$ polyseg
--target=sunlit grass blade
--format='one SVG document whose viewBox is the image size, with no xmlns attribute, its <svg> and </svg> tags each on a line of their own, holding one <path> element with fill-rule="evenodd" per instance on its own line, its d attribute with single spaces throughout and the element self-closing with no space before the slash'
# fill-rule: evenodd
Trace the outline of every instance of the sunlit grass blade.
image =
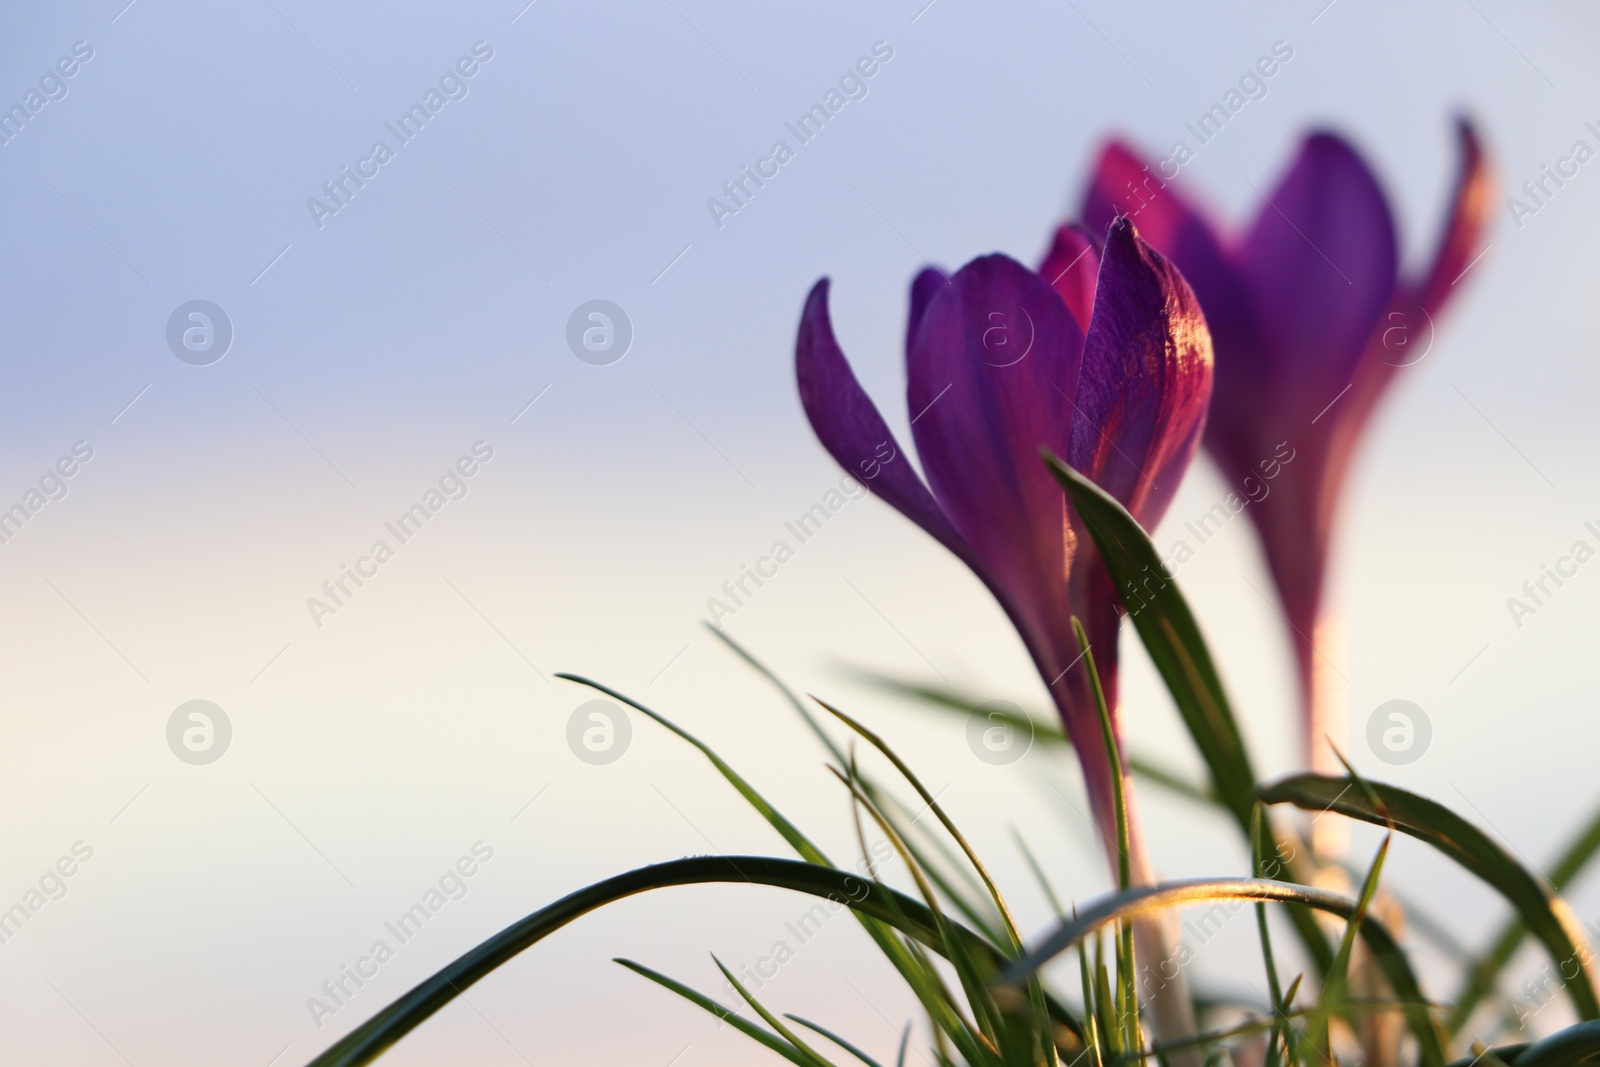
<svg viewBox="0 0 1600 1067">
<path fill-rule="evenodd" d="M 1228 901 L 1297 903 L 1347 919 L 1356 914 L 1358 903 L 1324 889 L 1269 880 L 1243 879 L 1197 879 L 1134 887 L 1108 896 L 1078 914 L 1074 920 L 1057 928 L 1041 945 L 1005 971 L 1002 982 L 1018 982 L 1082 938 L 1110 924 L 1177 906 Z M 1409 963 L 1391 933 L 1375 918 L 1367 914 L 1359 925 L 1359 933 L 1393 989 L 1397 1001 L 1407 1006 L 1407 1023 L 1418 1044 L 1421 1063 L 1426 1067 L 1442 1067 L 1444 1060 L 1442 1041 Z"/>
<path fill-rule="evenodd" d="M 978 854 L 932 794 L 910 768 L 878 734 L 831 704 L 814 697 L 818 703 L 868 742 L 882 754 L 910 785 L 956 844 L 983 885 L 1002 923 L 1007 941 L 1014 952 L 1020 954 L 1022 947 L 1021 936 L 1003 896 Z M 1049 1020 L 1042 985 L 1037 979 L 1029 979 L 1028 992 L 1036 1018 L 1042 1022 Z M 1040 1027 L 1042 1039 L 1041 1052 L 1049 1064 L 1055 1061 L 1055 1048 L 1049 1025 Z M 999 1026 L 1001 1021 L 995 1018 L 995 1026 Z M 976 995 L 984 996 L 981 990 Z"/>
<path fill-rule="evenodd" d="M 1114 817 L 1117 838 L 1119 888 L 1126 889 L 1131 885 L 1131 841 L 1128 817 L 1125 774 L 1120 752 L 1092 650 L 1080 620 L 1074 615 L 1071 622 L 1091 685 L 1099 720 L 1106 759 L 1111 771 Z M 1122 1038 L 1125 1049 L 1142 1049 L 1144 1045 L 1139 1019 L 1133 927 L 1131 922 L 1122 922 L 1117 930 L 1119 991 L 1117 995 L 1119 1020 L 1123 1027 Z"/>
<path fill-rule="evenodd" d="M 1262 787 L 1262 799 L 1268 803 L 1291 803 L 1305 810 L 1330 811 L 1378 825 L 1391 825 L 1401 832 L 1428 843 L 1497 890 L 1508 901 L 1549 953 L 1580 1019 L 1600 1019 L 1600 1006 L 1587 966 L 1591 954 L 1571 912 L 1536 875 L 1482 831 L 1441 804 L 1387 784 L 1371 783 L 1385 810 L 1379 811 L 1361 788 L 1347 778 L 1305 774 L 1292 776 Z"/>
<path fill-rule="evenodd" d="M 1512 917 L 1492 943 L 1491 949 L 1472 969 L 1447 1023 L 1447 1030 L 1452 1034 L 1459 1033 L 1483 997 L 1492 991 L 1501 972 L 1507 966 L 1528 933 L 1528 928 L 1520 918 Z M 1597 811 L 1582 830 L 1561 854 L 1547 875 L 1551 888 L 1558 893 L 1564 891 L 1600 850 L 1600 811 Z"/>
<path fill-rule="evenodd" d="M 1161 674 L 1196 745 L 1210 770 L 1214 790 L 1248 836 L 1257 779 L 1218 673 L 1191 610 L 1145 532 L 1119 502 L 1047 451 L 1044 459 L 1064 489 L 1094 541 L 1154 665 Z"/>
<path fill-rule="evenodd" d="M 569 923 L 605 905 L 641 893 L 668 887 L 716 883 L 772 886 L 842 903 L 875 923 L 886 925 L 943 955 L 947 944 L 959 941 L 971 957 L 987 961 L 986 966 L 997 969 L 1002 962 L 990 944 L 968 929 L 948 919 L 939 927 L 931 911 L 919 900 L 851 873 L 809 862 L 760 856 L 689 857 L 644 867 L 581 888 L 500 931 L 411 989 L 316 1058 L 310 1067 L 355 1067 L 369 1063 L 478 980 Z"/>
<path fill-rule="evenodd" d="M 998 916 L 989 916 L 975 899 L 982 891 L 959 865 L 951 863 L 949 874 L 936 865 L 904 825 L 900 826 L 907 845 L 926 869 L 930 879 L 960 913 L 994 941 L 1002 940 L 993 927 Z M 706 623 L 713 635 L 778 691 L 821 742 L 838 766 L 843 767 L 846 761 L 845 753 L 798 694 L 760 659 L 725 632 Z M 900 806 L 894 797 L 884 792 L 869 777 L 861 777 L 863 790 L 878 803 L 887 816 Z M 943 855 L 938 840 L 929 836 L 927 843 Z M 966 891 L 955 883 L 959 880 L 966 884 Z"/>
<path fill-rule="evenodd" d="M 935 687 L 857 668 L 851 668 L 855 677 L 901 697 L 917 700 L 965 719 L 978 718 L 1031 734 L 1035 741 L 1054 747 L 1071 748 L 1071 742 L 1058 723 L 1040 715 L 987 707 L 975 697 L 951 690 L 946 686 Z M 1129 773 L 1187 799 L 1213 805 L 1219 804 L 1215 793 L 1191 781 L 1180 772 L 1163 766 L 1148 757 L 1125 752 L 1124 759 Z"/>
<path fill-rule="evenodd" d="M 818 1052 L 802 1040 L 773 1013 L 764 1006 L 734 975 L 714 954 L 713 961 L 726 980 L 769 1027 L 812 1063 L 814 1067 L 831 1067 L 828 1061 Z"/>
<path fill-rule="evenodd" d="M 615 962 L 660 985 L 701 1008 L 800 1067 L 829 1067 L 826 1061 L 795 1046 L 781 1037 L 765 1030 L 690 987 L 648 967 L 624 958 L 615 958 Z"/>
<path fill-rule="evenodd" d="M 1333 1057 L 1329 1028 L 1332 1015 L 1341 1008 L 1349 978 L 1349 969 L 1358 931 L 1366 918 L 1377 890 L 1393 834 L 1392 829 L 1382 840 L 1364 880 L 1355 911 L 1348 919 L 1333 963 L 1326 973 L 1321 994 L 1306 1035 L 1307 1059 L 1316 1058 L 1332 1063 Z"/>
<path fill-rule="evenodd" d="M 934 1017 L 969 1062 L 977 1062 L 988 1054 L 998 1055 L 998 1018 L 974 962 L 963 946 L 952 938 L 947 941 L 948 957 L 957 975 L 976 1023 L 967 1020 L 950 998 L 944 997 L 946 1010 Z M 933 889 L 907 849 L 899 835 L 860 788 L 859 783 L 851 776 L 835 771 L 850 791 L 857 804 L 872 817 L 906 865 L 941 935 L 946 929 L 946 922 Z"/>
</svg>

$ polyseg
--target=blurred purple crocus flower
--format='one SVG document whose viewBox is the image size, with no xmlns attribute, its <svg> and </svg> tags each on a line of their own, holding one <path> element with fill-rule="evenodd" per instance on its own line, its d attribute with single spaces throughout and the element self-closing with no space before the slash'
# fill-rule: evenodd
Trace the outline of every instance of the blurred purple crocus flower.
<svg viewBox="0 0 1600 1067">
<path fill-rule="evenodd" d="M 1159 521 L 1198 445 L 1211 390 L 1211 343 L 1198 303 L 1176 268 L 1141 240 L 1130 221 L 1110 222 L 1103 251 L 1082 231 L 1063 227 L 1039 274 L 1000 254 L 978 258 L 950 277 L 925 269 L 912 283 L 906 351 L 911 430 L 926 482 L 919 476 L 848 364 L 828 319 L 828 280 L 819 281 L 807 299 L 797 340 L 797 377 L 803 406 L 820 441 L 841 465 L 965 562 L 989 588 L 1014 623 L 1049 689 L 1082 763 L 1093 813 L 1117 869 L 1113 782 L 1088 678 L 1069 619 L 1076 614 L 1085 628 L 1115 722 L 1118 607 L 1111 579 L 1040 455 L 1047 447 L 1120 500 L 1146 528 Z M 1151 877 L 1139 843 L 1130 857 L 1136 882 Z"/>
<path fill-rule="evenodd" d="M 1146 240 L 1172 259 L 1195 289 L 1215 342 L 1216 391 L 1204 442 L 1232 488 L 1245 494 L 1290 629 L 1304 709 L 1307 765 L 1324 770 L 1332 765 L 1321 739 L 1338 721 L 1318 680 L 1318 629 L 1335 511 L 1358 441 L 1377 403 L 1400 369 L 1419 362 L 1433 342 L 1434 320 L 1477 259 L 1492 192 L 1488 165 L 1474 129 L 1463 120 L 1458 127 L 1459 168 L 1440 241 L 1427 269 L 1413 277 L 1399 275 L 1396 232 L 1386 197 L 1373 173 L 1353 147 L 1336 135 L 1320 131 L 1305 138 L 1288 171 L 1243 232 L 1225 233 L 1181 197 L 1164 162 L 1153 169 L 1121 142 L 1107 145 L 1086 193 L 1083 217 L 1091 227 L 1124 215 L 1135 218 Z"/>
</svg>

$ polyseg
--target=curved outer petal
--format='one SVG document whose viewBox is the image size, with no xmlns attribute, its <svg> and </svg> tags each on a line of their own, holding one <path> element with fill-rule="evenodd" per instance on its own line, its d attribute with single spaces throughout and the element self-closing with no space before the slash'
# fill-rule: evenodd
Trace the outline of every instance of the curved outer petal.
<svg viewBox="0 0 1600 1067">
<path fill-rule="evenodd" d="M 1089 234 L 1077 226 L 1064 225 L 1059 227 L 1038 272 L 1064 300 L 1081 331 L 1087 332 L 1094 305 L 1097 277 L 1100 265 L 1098 248 Z"/>
<path fill-rule="evenodd" d="M 1001 587 L 1011 594 L 1036 640 L 1029 644 L 1039 656 L 1038 639 L 1071 643 L 1064 596 L 1069 547 L 1065 497 L 1040 459 L 1041 448 L 1066 449 L 1070 434 L 1071 406 L 1064 400 L 1076 392 L 1083 337 L 1062 300 L 1039 276 L 1007 257 L 992 254 L 969 263 L 931 301 L 910 350 L 908 388 L 914 440 L 932 491 L 947 516 Z"/>
<path fill-rule="evenodd" d="M 1160 165 L 1153 170 L 1126 145 L 1116 140 L 1105 146 L 1084 197 L 1083 219 L 1092 232 L 1104 233 L 1120 213 L 1135 222 L 1141 238 L 1175 264 L 1199 300 L 1217 351 L 1228 354 L 1218 373 L 1225 373 L 1228 363 L 1240 366 L 1242 380 L 1265 378 L 1248 284 L 1222 238 L 1202 214 L 1180 195 L 1175 181 L 1162 179 Z"/>
<path fill-rule="evenodd" d="M 1455 286 L 1462 273 L 1480 251 L 1478 247 L 1492 209 L 1491 201 L 1495 184 L 1486 154 L 1474 128 L 1467 118 L 1457 120 L 1457 136 L 1460 159 L 1456 184 L 1432 266 L 1420 284 L 1408 286 L 1417 302 L 1432 315 L 1437 315 L 1456 291 Z"/>
<path fill-rule="evenodd" d="M 965 561 L 972 561 L 971 549 L 950 523 L 855 376 L 834 335 L 827 308 L 828 280 L 822 279 L 814 286 L 804 306 L 796 348 L 796 374 L 803 407 L 819 440 L 843 468 Z"/>
</svg>

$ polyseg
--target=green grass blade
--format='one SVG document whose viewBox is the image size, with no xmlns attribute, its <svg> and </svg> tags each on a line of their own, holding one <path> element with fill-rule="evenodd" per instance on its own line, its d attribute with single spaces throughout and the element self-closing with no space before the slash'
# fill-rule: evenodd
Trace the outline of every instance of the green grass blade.
<svg viewBox="0 0 1600 1067">
<path fill-rule="evenodd" d="M 1346 778 L 1304 774 L 1283 779 L 1262 788 L 1262 799 L 1268 803 L 1291 803 L 1305 810 L 1330 811 L 1378 825 L 1387 825 L 1429 844 L 1496 889 L 1507 900 L 1548 951 L 1581 1020 L 1600 1020 L 1600 1005 L 1588 971 L 1590 951 L 1573 916 L 1547 885 L 1483 832 L 1439 803 L 1387 784 L 1371 784 L 1385 810 L 1379 811 L 1365 793 Z"/>
<path fill-rule="evenodd" d="M 1176 906 L 1236 900 L 1296 903 L 1348 919 L 1357 914 L 1358 903 L 1325 890 L 1280 881 L 1248 879 L 1197 879 L 1134 887 L 1108 896 L 1058 928 L 1044 943 L 1007 969 L 1000 980 L 1014 984 L 1087 935 L 1109 924 Z M 1406 1011 L 1408 1025 L 1417 1040 L 1423 1067 L 1442 1067 L 1445 1061 L 1440 1032 L 1433 1022 L 1415 975 L 1401 949 L 1384 925 L 1369 914 L 1359 924 L 1359 932 Z"/>
<path fill-rule="evenodd" d="M 786 1041 L 811 1063 L 811 1067 L 831 1067 L 828 1061 L 819 1053 L 804 1042 L 774 1014 L 762 1005 L 719 959 L 713 955 L 713 961 L 726 979 L 753 1010 L 782 1038 Z"/>
<path fill-rule="evenodd" d="M 484 976 L 571 922 L 603 906 L 640 893 L 668 887 L 716 883 L 773 886 L 839 902 L 878 923 L 886 924 L 942 954 L 946 943 L 929 909 L 919 901 L 882 885 L 834 868 L 800 861 L 759 856 L 722 856 L 679 859 L 637 869 L 579 889 L 500 931 L 408 991 L 312 1061 L 311 1067 L 356 1067 L 370 1063 L 418 1025 Z M 973 956 L 996 968 L 1003 962 L 990 944 L 968 929 L 945 919 L 945 930 Z"/>
<path fill-rule="evenodd" d="M 1600 1022 L 1588 1021 L 1568 1028 L 1530 1045 L 1508 1062 L 1511 1067 L 1591 1067 L 1600 1057 Z"/>
<path fill-rule="evenodd" d="M 1348 973 L 1358 930 L 1366 918 L 1377 890 L 1394 831 L 1384 836 L 1365 878 L 1355 912 L 1349 918 L 1332 966 L 1328 969 L 1316 1010 L 1312 1014 L 1307 1043 L 1310 1054 L 1331 1063 L 1333 1058 L 1329 1029 L 1331 1016 L 1341 1007 L 1348 980 Z"/>
<path fill-rule="evenodd" d="M 1507 923 L 1492 944 L 1492 948 L 1471 971 L 1462 991 L 1456 999 L 1456 1006 L 1447 1022 L 1447 1030 L 1453 1035 L 1459 1033 L 1483 998 L 1493 990 L 1500 974 L 1509 963 L 1528 932 L 1527 925 L 1514 916 Z M 1562 853 L 1548 875 L 1548 881 L 1556 892 L 1564 891 L 1600 850 L 1600 811 L 1597 811 L 1580 833 Z"/>
<path fill-rule="evenodd" d="M 833 1032 L 819 1025 L 794 1014 L 786 1013 L 785 1017 L 798 1024 L 807 1028 L 824 1037 L 845 1050 L 870 1067 L 883 1067 L 876 1060 L 852 1043 Z"/>
<path fill-rule="evenodd" d="M 1045 461 L 1066 492 L 1095 543 L 1154 665 L 1162 676 L 1189 731 L 1209 769 L 1214 789 L 1247 836 L 1250 831 L 1256 777 L 1219 675 L 1189 607 L 1144 530 L 1116 500 L 1047 451 Z"/>
<path fill-rule="evenodd" d="M 1071 743 L 1059 724 L 1042 716 L 1024 712 L 1019 714 L 986 707 L 975 697 L 951 691 L 946 687 L 934 687 L 853 667 L 851 673 L 857 678 L 896 695 L 924 702 L 936 708 L 967 718 L 977 717 L 1032 734 L 1035 740 L 1054 747 L 1071 748 Z M 1125 754 L 1126 769 L 1133 775 L 1188 799 L 1211 805 L 1219 804 L 1215 794 L 1187 779 L 1183 774 L 1137 754 Z"/>
<path fill-rule="evenodd" d="M 663 716 L 640 703 L 603 684 L 577 675 L 561 672 L 556 677 L 590 687 L 630 706 L 697 748 L 735 788 L 741 795 L 802 857 L 810 862 L 828 866 L 832 865 L 824 853 L 707 745 Z"/>
<path fill-rule="evenodd" d="M 705 1010 L 766 1047 L 801 1067 L 818 1067 L 826 1062 L 805 1053 L 779 1037 L 764 1030 L 690 987 L 648 967 L 623 958 L 615 958 L 615 962 L 664 987 Z"/>
</svg>

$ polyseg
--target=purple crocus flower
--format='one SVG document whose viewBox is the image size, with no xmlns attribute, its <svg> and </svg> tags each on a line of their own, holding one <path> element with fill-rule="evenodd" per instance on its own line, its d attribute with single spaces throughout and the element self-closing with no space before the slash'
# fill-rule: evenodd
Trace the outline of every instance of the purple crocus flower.
<svg viewBox="0 0 1600 1067">
<path fill-rule="evenodd" d="M 1459 125 L 1459 173 L 1438 247 L 1427 269 L 1413 278 L 1399 275 L 1396 233 L 1386 198 L 1372 171 L 1347 141 L 1324 131 L 1307 136 L 1290 168 L 1243 232 L 1225 234 L 1179 195 L 1174 184 L 1120 142 L 1107 145 L 1086 195 L 1083 217 L 1093 226 L 1123 215 L 1134 217 L 1148 242 L 1172 258 L 1192 285 L 1206 315 L 1216 348 L 1216 387 L 1204 442 L 1232 487 L 1252 498 L 1246 509 L 1257 529 L 1291 634 L 1303 702 L 1308 765 L 1328 770 L 1332 760 L 1320 740 L 1338 721 L 1318 680 L 1318 629 L 1335 510 L 1360 436 L 1381 396 L 1403 367 L 1419 362 L 1433 341 L 1434 319 L 1457 290 L 1456 282 L 1475 263 L 1492 193 L 1489 169 L 1474 129 L 1463 120 Z"/>
<path fill-rule="evenodd" d="M 819 281 L 806 301 L 796 345 L 800 398 L 818 438 L 839 463 L 965 562 L 987 585 L 1014 623 L 1051 693 L 1081 760 L 1093 812 L 1116 870 L 1112 775 L 1101 739 L 1099 718 L 1069 619 L 1080 617 L 1115 715 L 1118 607 L 1109 576 L 1040 455 L 1048 447 L 1120 500 L 1146 528 L 1159 521 L 1198 445 L 1211 389 L 1211 343 L 1199 306 L 1177 269 L 1140 239 L 1130 221 L 1110 222 L 1103 252 L 1083 232 L 1064 227 L 1039 274 L 1000 254 L 978 258 L 950 277 L 927 268 L 912 283 L 906 353 L 911 427 L 926 484 L 858 382 L 835 338 L 827 309 L 828 281 Z M 1140 844 L 1132 856 L 1136 881 L 1150 879 Z"/>
</svg>

